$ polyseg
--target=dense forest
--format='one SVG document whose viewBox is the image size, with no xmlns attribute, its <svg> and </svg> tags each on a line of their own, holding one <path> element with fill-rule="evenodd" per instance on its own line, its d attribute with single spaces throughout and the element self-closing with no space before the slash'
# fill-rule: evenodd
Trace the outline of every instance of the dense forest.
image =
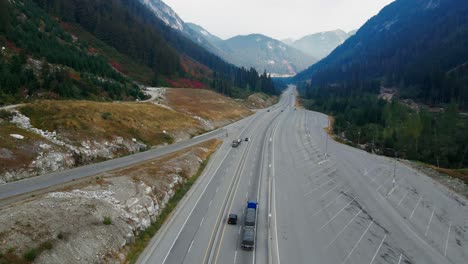
<svg viewBox="0 0 468 264">
<path fill-rule="evenodd" d="M 324 87 L 329 85 L 340 86 L 346 89 L 354 89 L 363 83 L 377 80 L 385 87 L 393 87 L 399 89 L 401 98 L 408 98 L 431 106 L 449 103 L 454 100 L 460 108 L 464 109 L 468 108 L 468 15 L 468 1 L 460 0 L 448 0 L 438 1 L 436 5 L 430 0 L 400 1 L 394 2 L 386 7 L 376 16 L 371 19 L 352 37 L 332 52 L 329 56 L 296 77 L 297 81 L 311 80 L 314 86 Z"/>
<path fill-rule="evenodd" d="M 227 63 L 168 26 L 158 19 L 154 14 L 138 1 L 108 0 L 33 0 L 40 6 L 50 13 L 69 23 L 76 23 L 109 45 L 116 48 L 120 52 L 138 60 L 153 69 L 157 75 L 169 76 L 171 78 L 185 77 L 194 78 L 194 76 L 188 76 L 181 66 L 178 53 L 186 55 L 209 68 L 214 72 L 213 76 L 206 76 L 200 79 L 216 90 L 230 96 L 241 96 L 256 91 L 260 91 L 271 94 L 276 92 L 271 81 L 268 76 L 261 76 L 257 73 L 247 69 L 239 68 Z M 161 79 L 155 76 L 156 81 Z"/>
<path fill-rule="evenodd" d="M 12 103 L 38 95 L 48 98 L 60 97 L 67 98 L 90 98 L 99 99 L 106 98 L 114 100 L 143 98 L 145 97 L 137 86 L 116 71 L 101 57 L 89 53 L 86 44 L 78 41 L 74 41 L 71 35 L 64 31 L 60 25 L 49 17 L 44 11 L 32 3 L 20 4 L 9 4 L 7 0 L 0 0 L 2 20 L 0 36 L 0 44 L 3 48 L 0 55 L 0 104 Z"/>
<path fill-rule="evenodd" d="M 334 117 L 334 133 L 339 136 L 356 144 L 366 145 L 367 150 L 391 156 L 397 155 L 405 159 L 418 160 L 442 167 L 459 168 L 464 168 L 468 166 L 468 117 L 458 113 L 458 106 L 455 101 L 447 105 L 444 111 L 438 112 L 432 112 L 426 107 L 422 107 L 417 111 L 397 101 L 389 102 L 378 98 L 374 91 L 379 88 L 379 82 L 369 83 L 362 89 L 344 89 L 340 87 L 317 88 L 311 87 L 301 87 L 301 91 L 307 91 L 307 99 L 303 100 L 304 107 L 329 114 Z"/>
<path fill-rule="evenodd" d="M 79 38 L 67 31 L 69 27 L 78 27 L 92 38 L 100 42 L 138 64 L 147 67 L 154 76 L 149 78 L 152 83 L 141 83 L 145 85 L 168 85 L 182 83 L 202 82 L 204 87 L 209 87 L 226 95 L 236 97 L 245 97 L 254 92 L 277 93 L 270 77 L 266 74 L 261 75 L 252 69 L 238 68 L 223 61 L 178 33 L 173 31 L 160 21 L 138 1 L 109 0 L 84 1 L 70 0 L 28 0 L 16 1 L 0 0 L 0 46 L 3 47 L 0 56 L 0 105 L 9 104 L 37 98 L 65 98 L 103 100 L 133 100 L 145 97 L 133 80 L 123 74 L 114 62 L 98 53 L 86 40 Z M 199 74 L 192 73 L 204 68 L 210 69 Z M 190 81 L 177 83 L 178 79 Z M 188 61 L 192 63 L 183 65 Z"/>
</svg>

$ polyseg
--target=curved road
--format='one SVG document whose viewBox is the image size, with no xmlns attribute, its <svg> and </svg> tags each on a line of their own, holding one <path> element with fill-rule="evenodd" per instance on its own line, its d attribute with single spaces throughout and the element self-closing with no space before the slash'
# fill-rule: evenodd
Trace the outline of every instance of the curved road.
<svg viewBox="0 0 468 264">
<path fill-rule="evenodd" d="M 268 111 L 262 110 L 230 132 L 231 136 L 215 154 L 204 173 L 179 205 L 174 214 L 155 237 L 139 259 L 139 263 L 340 263 L 358 263 L 465 263 L 468 258 L 468 213 L 467 200 L 452 193 L 428 177 L 392 159 L 374 155 L 328 140 L 323 128 L 328 125 L 327 115 L 294 108 L 294 87 L 290 87 L 283 95 L 279 103 Z M 226 217 L 229 212 L 237 213 L 242 224 L 245 202 L 251 198 L 259 201 L 256 249 L 250 253 L 240 249 L 241 226 L 226 225 Z M 234 137 L 250 137 L 251 141 L 242 143 L 238 148 L 231 148 L 230 143 Z"/>
</svg>

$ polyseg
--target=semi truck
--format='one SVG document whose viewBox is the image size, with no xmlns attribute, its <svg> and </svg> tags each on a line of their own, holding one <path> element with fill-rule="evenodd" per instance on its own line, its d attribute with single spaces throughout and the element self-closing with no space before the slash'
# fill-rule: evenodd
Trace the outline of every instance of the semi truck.
<svg viewBox="0 0 468 264">
<path fill-rule="evenodd" d="M 243 235 L 242 237 L 241 248 L 245 250 L 253 250 L 255 246 L 256 227 L 257 211 L 257 202 L 255 201 L 248 201 L 247 204 L 244 221 Z"/>
</svg>

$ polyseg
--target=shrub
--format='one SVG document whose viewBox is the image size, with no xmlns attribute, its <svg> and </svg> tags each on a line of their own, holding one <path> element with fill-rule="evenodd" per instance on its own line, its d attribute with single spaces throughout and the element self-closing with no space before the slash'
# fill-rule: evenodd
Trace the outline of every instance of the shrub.
<svg viewBox="0 0 468 264">
<path fill-rule="evenodd" d="M 105 112 L 101 114 L 102 119 L 106 120 L 110 120 L 112 115 L 110 112 Z"/>
<path fill-rule="evenodd" d="M 7 121 L 11 120 L 11 119 L 13 115 L 11 112 L 4 110 L 0 110 L 0 119 L 6 120 Z"/>
<path fill-rule="evenodd" d="M 34 261 L 37 256 L 38 256 L 38 252 L 37 249 L 33 248 L 34 249 L 31 249 L 24 254 L 24 258 L 28 261 Z"/>
<path fill-rule="evenodd" d="M 106 225 L 111 225 L 112 223 L 112 219 L 110 217 L 106 216 L 105 218 L 104 216 L 103 224 Z"/>
</svg>

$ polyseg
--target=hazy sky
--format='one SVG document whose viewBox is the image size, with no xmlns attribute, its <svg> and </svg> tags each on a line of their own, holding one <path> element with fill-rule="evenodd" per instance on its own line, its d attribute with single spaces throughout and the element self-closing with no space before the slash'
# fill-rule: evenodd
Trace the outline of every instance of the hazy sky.
<svg viewBox="0 0 468 264">
<path fill-rule="evenodd" d="M 212 33 L 222 38 L 228 38 L 240 34 L 261 33 L 279 39 L 290 38 L 298 38 L 313 33 L 337 29 L 339 28 L 348 31 L 359 28 L 370 18 L 375 15 L 385 6 L 394 0 L 162 0 L 167 4 L 172 7 L 184 21 L 198 24 L 205 28 Z"/>
</svg>

